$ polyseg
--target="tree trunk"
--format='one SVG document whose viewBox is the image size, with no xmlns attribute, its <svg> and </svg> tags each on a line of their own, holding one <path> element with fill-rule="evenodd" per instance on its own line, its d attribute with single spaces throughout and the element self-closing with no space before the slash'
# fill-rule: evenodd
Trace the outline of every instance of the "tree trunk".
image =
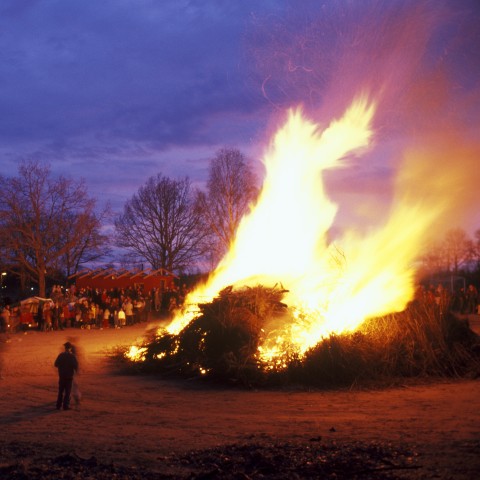
<svg viewBox="0 0 480 480">
<path fill-rule="evenodd" d="M 43 267 L 38 269 L 38 278 L 39 296 L 43 298 L 46 298 L 46 282 L 45 267 L 44 269 Z"/>
</svg>

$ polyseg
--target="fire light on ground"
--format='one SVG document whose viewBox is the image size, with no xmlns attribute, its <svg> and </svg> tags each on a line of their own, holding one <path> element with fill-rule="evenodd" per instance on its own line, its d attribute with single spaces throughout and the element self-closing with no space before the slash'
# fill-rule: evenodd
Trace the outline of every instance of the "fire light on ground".
<svg viewBox="0 0 480 480">
<path fill-rule="evenodd" d="M 265 158 L 266 175 L 258 203 L 241 222 L 233 245 L 206 283 L 190 293 L 185 302 L 185 310 L 178 313 L 166 330 L 170 334 L 177 334 L 196 316 L 198 303 L 208 303 L 224 288 L 263 285 L 269 287 L 280 284 L 288 291 L 285 300 L 292 314 L 285 320 L 276 318 L 265 328 L 265 340 L 259 348 L 259 358 L 267 363 L 282 357 L 287 347 L 301 355 L 328 335 L 358 330 L 366 319 L 404 310 L 415 293 L 415 261 L 422 252 L 427 234 L 434 224 L 449 209 L 449 201 L 443 193 L 450 183 L 461 184 L 461 179 L 451 173 L 437 171 L 426 177 L 419 165 L 428 165 L 424 158 L 411 155 L 410 162 L 398 176 L 396 194 L 391 206 L 389 218 L 384 225 L 362 236 L 353 230 L 330 244 L 326 238 L 339 208 L 327 197 L 322 174 L 327 170 L 344 166 L 347 156 L 364 154 L 373 141 L 372 123 L 376 104 L 364 96 L 356 99 L 340 119 L 333 121 L 324 129 L 306 119 L 300 110 L 290 112 L 286 123 L 277 133 Z M 141 359 L 141 350 L 133 346 L 128 356 L 132 359 Z"/>
</svg>

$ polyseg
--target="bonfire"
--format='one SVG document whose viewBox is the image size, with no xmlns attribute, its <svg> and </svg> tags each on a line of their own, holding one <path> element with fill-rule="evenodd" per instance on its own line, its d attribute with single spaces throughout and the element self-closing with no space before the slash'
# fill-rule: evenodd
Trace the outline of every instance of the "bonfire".
<svg viewBox="0 0 480 480">
<path fill-rule="evenodd" d="M 374 136 L 372 126 L 376 105 L 364 95 L 355 100 L 340 119 L 332 121 L 326 129 L 306 119 L 300 110 L 290 112 L 286 122 L 276 135 L 264 159 L 266 174 L 259 200 L 240 224 L 232 247 L 206 282 L 188 295 L 184 306 L 166 328 L 155 332 L 145 345 L 132 347 L 126 355 L 132 361 L 160 367 L 166 372 L 255 381 L 267 378 L 287 378 L 294 371 L 296 378 L 315 383 L 354 382 L 360 379 L 390 374 L 405 375 L 464 373 L 475 361 L 458 347 L 459 338 L 469 352 L 476 340 L 468 331 L 452 337 L 452 329 L 458 333 L 446 311 L 432 306 L 412 307 L 416 286 L 416 264 L 438 223 L 452 212 L 452 201 L 445 199 L 444 191 L 457 192 L 468 169 L 451 162 L 424 175 L 429 159 L 425 150 L 407 155 L 406 166 L 399 173 L 389 215 L 384 224 L 373 227 L 362 233 L 352 229 L 330 242 L 328 234 L 339 208 L 327 196 L 323 175 L 328 170 L 345 166 L 352 157 L 366 155 Z"/>
</svg>

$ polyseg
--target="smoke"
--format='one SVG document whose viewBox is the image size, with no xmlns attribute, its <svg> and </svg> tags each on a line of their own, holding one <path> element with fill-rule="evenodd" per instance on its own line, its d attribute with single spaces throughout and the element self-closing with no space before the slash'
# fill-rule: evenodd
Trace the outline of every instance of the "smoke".
<svg viewBox="0 0 480 480">
<path fill-rule="evenodd" d="M 378 104 L 374 121 L 374 145 L 366 155 L 348 159 L 347 169 L 327 174 L 327 187 L 333 199 L 340 205 L 337 224 L 355 223 L 362 227 L 381 221 L 395 205 L 399 197 L 416 198 L 417 203 L 445 202 L 443 221 L 438 223 L 438 228 L 451 223 L 471 226 L 478 182 L 477 173 L 479 147 L 475 140 L 480 124 L 480 4 L 469 0 L 407 1 L 366 0 L 361 2 L 338 1 L 296 3 L 288 14 L 255 18 L 246 41 L 252 81 L 267 103 L 278 113 L 270 128 L 276 130 L 287 109 L 301 105 L 306 114 L 323 126 L 340 115 L 356 96 L 363 94 Z"/>
<path fill-rule="evenodd" d="M 478 203 L 480 199 L 480 170 L 478 166 L 480 159 L 480 143 L 467 139 L 452 128 L 444 130 L 437 130 L 423 137 L 423 143 L 410 148 L 405 154 L 395 182 L 396 192 L 395 201 L 418 206 L 424 210 L 439 210 L 443 213 L 432 226 L 430 237 L 443 234 L 453 226 L 461 225 L 468 230 L 475 229 L 472 216 L 476 213 Z"/>
</svg>

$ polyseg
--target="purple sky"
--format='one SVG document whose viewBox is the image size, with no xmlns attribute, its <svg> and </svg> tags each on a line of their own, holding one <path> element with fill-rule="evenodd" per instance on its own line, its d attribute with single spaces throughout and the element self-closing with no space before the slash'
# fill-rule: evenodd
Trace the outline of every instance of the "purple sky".
<svg viewBox="0 0 480 480">
<path fill-rule="evenodd" d="M 0 7 L 0 159 L 2 175 L 15 175 L 21 159 L 37 158 L 50 163 L 53 172 L 86 179 L 90 195 L 120 211 L 124 202 L 151 176 L 160 172 L 173 178 L 187 175 L 201 186 L 206 177 L 209 160 L 220 147 L 237 147 L 251 158 L 258 161 L 270 135 L 287 108 L 301 104 L 316 119 L 323 122 L 342 111 L 362 87 L 382 99 L 376 122 L 378 146 L 359 170 L 342 172 L 333 183 L 339 198 L 388 189 L 388 181 L 401 144 L 421 127 L 432 123 L 432 118 L 451 118 L 471 140 L 480 133 L 480 2 L 476 0 L 337 0 L 66 0 L 2 0 Z"/>
</svg>

